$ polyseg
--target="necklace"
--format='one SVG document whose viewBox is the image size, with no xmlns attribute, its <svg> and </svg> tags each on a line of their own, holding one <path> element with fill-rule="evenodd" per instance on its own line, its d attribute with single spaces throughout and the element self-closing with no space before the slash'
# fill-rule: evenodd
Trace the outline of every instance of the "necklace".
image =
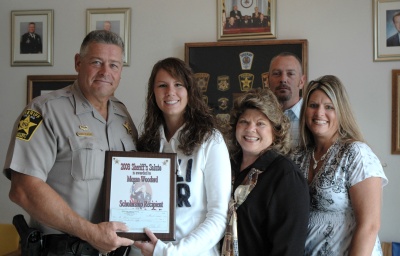
<svg viewBox="0 0 400 256">
<path fill-rule="evenodd" d="M 333 143 L 328 149 L 326 153 L 322 155 L 322 157 L 318 161 L 316 160 L 314 155 L 315 149 L 314 149 L 312 153 L 312 157 L 314 162 L 313 166 L 313 170 L 315 170 L 316 169 L 319 162 L 324 160 L 330 151 L 332 147 L 335 143 Z"/>
</svg>

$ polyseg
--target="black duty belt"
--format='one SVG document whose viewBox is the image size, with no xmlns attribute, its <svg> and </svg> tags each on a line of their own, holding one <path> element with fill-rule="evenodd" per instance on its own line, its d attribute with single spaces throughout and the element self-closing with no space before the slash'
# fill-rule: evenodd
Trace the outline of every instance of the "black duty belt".
<svg viewBox="0 0 400 256">
<path fill-rule="evenodd" d="M 65 255 L 72 255 L 93 256 L 99 256 L 99 251 L 97 250 L 88 243 L 76 237 L 64 234 L 52 234 L 43 236 L 43 247 L 46 254 Z"/>
</svg>

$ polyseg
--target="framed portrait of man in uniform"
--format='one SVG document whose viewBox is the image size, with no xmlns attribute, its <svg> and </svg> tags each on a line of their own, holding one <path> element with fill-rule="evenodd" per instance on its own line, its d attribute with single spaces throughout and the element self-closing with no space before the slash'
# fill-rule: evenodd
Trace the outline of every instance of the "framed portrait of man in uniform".
<svg viewBox="0 0 400 256">
<path fill-rule="evenodd" d="M 87 9 L 86 14 L 86 21 L 87 25 L 86 30 L 86 34 L 94 30 L 108 30 L 113 32 L 119 35 L 123 39 L 125 47 L 124 52 L 125 52 L 124 59 L 124 66 L 130 66 L 130 24 L 131 8 L 108 8 L 106 9 Z"/>
<path fill-rule="evenodd" d="M 11 66 L 53 66 L 53 10 L 33 10 L 31 11 L 12 11 L 11 14 L 12 17 L 11 28 L 12 33 L 11 38 Z"/>
<path fill-rule="evenodd" d="M 400 60 L 400 0 L 374 0 L 374 61 L 393 61 Z"/>
</svg>

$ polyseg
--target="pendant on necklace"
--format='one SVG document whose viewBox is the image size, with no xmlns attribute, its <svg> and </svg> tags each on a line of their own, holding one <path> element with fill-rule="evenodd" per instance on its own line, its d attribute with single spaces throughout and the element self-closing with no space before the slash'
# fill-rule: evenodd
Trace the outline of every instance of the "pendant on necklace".
<svg viewBox="0 0 400 256">
<path fill-rule="evenodd" d="M 314 155 L 315 149 L 312 151 L 312 158 L 314 162 L 313 166 L 313 170 L 315 170 L 316 169 L 318 164 L 320 161 L 324 161 L 326 156 L 327 156 L 330 151 L 332 147 L 335 143 L 336 143 L 337 139 L 328 149 L 322 156 L 319 161 L 316 160 Z"/>
</svg>

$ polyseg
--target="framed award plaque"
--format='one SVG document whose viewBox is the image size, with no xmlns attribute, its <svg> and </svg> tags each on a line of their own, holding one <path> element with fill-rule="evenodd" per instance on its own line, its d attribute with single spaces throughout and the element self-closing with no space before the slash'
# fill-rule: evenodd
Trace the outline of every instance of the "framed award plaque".
<svg viewBox="0 0 400 256">
<path fill-rule="evenodd" d="M 105 176 L 106 200 L 105 221 L 115 221 L 124 222 L 130 229 L 126 232 L 119 232 L 118 236 L 125 237 L 135 240 L 149 240 L 144 232 L 144 228 L 149 228 L 159 239 L 171 241 L 175 240 L 175 221 L 176 187 L 175 173 L 176 167 L 176 153 L 156 153 L 138 152 L 106 151 Z"/>
</svg>

